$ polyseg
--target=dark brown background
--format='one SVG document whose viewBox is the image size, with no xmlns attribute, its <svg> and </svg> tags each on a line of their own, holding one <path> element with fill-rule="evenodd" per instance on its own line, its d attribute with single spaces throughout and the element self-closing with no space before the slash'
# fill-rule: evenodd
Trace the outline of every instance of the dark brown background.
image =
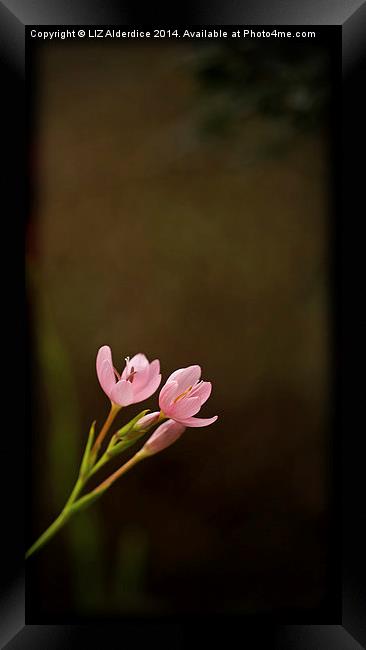
<svg viewBox="0 0 366 650">
<path fill-rule="evenodd" d="M 125 356 L 141 351 L 161 361 L 164 378 L 176 368 L 199 362 L 205 379 L 213 382 L 213 393 L 201 415 L 219 415 L 219 421 L 207 429 L 189 429 L 177 444 L 141 465 L 117 483 L 102 501 L 70 523 L 34 560 L 31 586 L 34 607 L 42 615 L 71 614 L 85 616 L 213 610 L 255 613 L 294 607 L 316 607 L 323 601 L 326 589 L 328 490 L 329 350 L 328 317 L 328 189 L 329 169 L 325 123 L 310 130 L 284 129 L 285 146 L 277 151 L 272 145 L 286 123 L 258 113 L 240 121 L 233 135 L 211 136 L 202 126 L 202 115 L 223 99 L 201 89 L 194 62 L 203 52 L 193 44 L 140 44 L 107 47 L 63 44 L 44 47 L 39 57 L 37 155 L 38 200 L 33 231 L 35 247 L 29 257 L 29 276 L 34 295 L 38 377 L 36 429 L 33 447 L 34 535 L 38 535 L 60 511 L 73 485 L 91 420 L 103 421 L 109 405 L 95 377 L 95 354 L 101 344 L 111 344 L 117 369 Z M 156 407 L 157 394 L 146 406 Z"/>
</svg>

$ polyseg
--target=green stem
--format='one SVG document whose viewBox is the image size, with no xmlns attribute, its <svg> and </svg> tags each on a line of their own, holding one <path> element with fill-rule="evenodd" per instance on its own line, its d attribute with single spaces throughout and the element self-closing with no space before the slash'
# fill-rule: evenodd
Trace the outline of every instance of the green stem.
<svg viewBox="0 0 366 650">
<path fill-rule="evenodd" d="M 75 500 L 82 490 L 85 484 L 87 479 L 81 479 L 80 475 L 61 513 L 57 518 L 46 530 L 30 548 L 27 552 L 25 556 L 26 559 L 31 556 L 34 552 L 38 550 L 51 539 L 66 522 L 73 513 L 70 509 L 70 507 L 75 501 Z"/>
<path fill-rule="evenodd" d="M 111 459 L 111 455 L 109 457 L 108 450 L 90 470 L 89 472 L 88 479 L 93 475 L 106 463 Z"/>
<path fill-rule="evenodd" d="M 83 480 L 79 475 L 79 477 L 74 487 L 70 496 L 65 505 L 64 510 L 75 501 L 76 497 L 79 495 L 88 479 L 88 477 L 84 477 Z"/>
<path fill-rule="evenodd" d="M 41 548 L 63 527 L 70 517 L 80 509 L 85 508 L 101 496 L 116 480 L 144 458 L 147 456 L 141 449 L 140 451 L 90 493 L 82 497 L 77 501 L 74 500 L 81 490 L 84 484 L 79 478 L 70 497 L 63 510 L 58 517 L 29 549 L 26 554 L 26 559 Z"/>
<path fill-rule="evenodd" d="M 146 456 L 141 450 L 108 478 L 90 493 L 82 497 L 77 502 L 76 500 L 82 490 L 92 475 L 96 472 L 116 454 L 110 452 L 113 448 L 112 438 L 111 443 L 106 451 L 101 457 L 97 463 L 95 463 L 96 457 L 102 442 L 116 415 L 120 408 L 112 403 L 109 414 L 92 449 L 90 450 L 94 433 L 94 422 L 89 433 L 89 437 L 79 476 L 73 489 L 61 513 L 57 518 L 28 550 L 25 556 L 26 559 L 45 545 L 65 524 L 72 515 L 80 509 L 87 506 L 102 495 L 105 490 L 109 488 L 111 484 Z M 117 443 L 118 453 L 132 444 L 140 437 L 145 434 L 148 429 L 140 431 L 136 439 L 127 440 L 119 446 Z M 159 419 L 165 419 L 164 414 L 161 414 Z"/>
<path fill-rule="evenodd" d="M 121 407 L 112 402 L 111 401 L 111 406 L 110 411 L 106 420 L 95 442 L 91 451 L 91 458 L 95 461 L 102 443 L 109 429 Z"/>
<path fill-rule="evenodd" d="M 102 493 L 112 485 L 118 478 L 124 474 L 135 465 L 149 455 L 144 450 L 140 450 L 128 461 L 117 470 L 110 476 L 106 479 L 96 488 L 87 496 L 96 495 Z M 80 501 L 75 503 L 76 507 Z"/>
<path fill-rule="evenodd" d="M 32 555 L 46 544 L 65 524 L 71 515 L 73 513 L 63 510 L 57 518 L 46 530 L 38 539 L 29 549 L 25 555 L 26 559 Z"/>
</svg>

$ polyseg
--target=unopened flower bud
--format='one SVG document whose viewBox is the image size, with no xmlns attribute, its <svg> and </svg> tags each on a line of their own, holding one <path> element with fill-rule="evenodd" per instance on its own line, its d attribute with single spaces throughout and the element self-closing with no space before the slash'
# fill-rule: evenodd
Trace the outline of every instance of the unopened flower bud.
<svg viewBox="0 0 366 650">
<path fill-rule="evenodd" d="M 180 437 L 185 430 L 185 428 L 182 424 L 178 423 L 173 420 L 168 420 L 159 426 L 153 434 L 145 444 L 141 451 L 147 455 L 151 455 L 159 452 L 171 445 Z"/>
<path fill-rule="evenodd" d="M 157 411 L 146 415 L 141 418 L 136 422 L 134 426 L 134 430 L 139 431 L 147 429 L 157 422 L 159 418 L 161 412 Z"/>
</svg>

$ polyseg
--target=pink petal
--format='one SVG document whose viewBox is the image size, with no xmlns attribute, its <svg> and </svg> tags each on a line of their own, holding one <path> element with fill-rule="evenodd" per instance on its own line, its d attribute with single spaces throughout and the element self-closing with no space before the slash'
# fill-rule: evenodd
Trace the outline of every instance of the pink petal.
<svg viewBox="0 0 366 650">
<path fill-rule="evenodd" d="M 150 379 L 155 375 L 160 373 L 160 362 L 157 358 L 156 360 L 153 360 L 150 364 Z"/>
<path fill-rule="evenodd" d="M 96 369 L 98 377 L 99 379 L 99 374 L 101 370 L 103 363 L 107 360 L 112 368 L 113 368 L 112 354 L 111 349 L 109 346 L 106 345 L 99 348 L 96 359 Z"/>
<path fill-rule="evenodd" d="M 173 401 L 178 395 L 178 384 L 175 380 L 165 384 L 160 392 L 159 399 L 159 405 L 161 409 L 165 412 L 169 408 Z"/>
<path fill-rule="evenodd" d="M 144 445 L 143 449 L 150 454 L 154 454 L 166 448 L 175 442 L 182 434 L 185 430 L 185 427 L 173 420 L 169 420 L 159 426 L 153 434 Z"/>
<path fill-rule="evenodd" d="M 161 383 L 161 376 L 156 386 L 156 379 L 158 377 L 160 370 L 160 363 L 158 359 L 149 364 L 141 370 L 137 370 L 133 377 L 131 382 L 133 386 L 134 395 L 139 395 L 142 390 L 149 395 L 146 396 L 150 396 L 156 389 Z M 148 388 L 149 384 L 153 379 L 155 387 L 150 393 Z M 140 401 L 146 397 L 138 399 Z M 127 376 L 122 378 L 127 379 Z M 128 363 L 131 364 L 132 360 Z M 130 366 L 131 368 L 135 366 Z"/>
<path fill-rule="evenodd" d="M 106 359 L 100 364 L 99 362 L 97 372 L 99 381 L 102 388 L 106 394 L 110 397 L 111 392 L 114 386 L 115 386 L 116 380 L 113 369 L 109 361 Z"/>
<path fill-rule="evenodd" d="M 147 384 L 149 380 L 150 375 L 150 371 L 149 366 L 147 366 L 141 370 L 137 370 L 131 379 L 130 383 L 133 385 L 134 393 L 144 388 Z M 122 378 L 127 380 L 127 376 Z"/>
<path fill-rule="evenodd" d="M 182 420 L 194 415 L 200 410 L 201 406 L 201 400 L 197 397 L 189 398 L 191 397 L 186 397 L 172 406 L 171 407 L 168 412 L 169 416 L 177 420 Z"/>
<path fill-rule="evenodd" d="M 209 397 L 211 393 L 212 389 L 212 383 L 203 381 L 193 388 L 189 395 L 189 397 L 199 397 L 201 402 L 201 405 L 205 403 Z"/>
<path fill-rule="evenodd" d="M 131 358 L 126 361 L 126 364 L 121 375 L 121 378 L 126 379 L 133 369 L 140 372 L 149 367 L 149 362 L 145 355 L 141 353 L 138 353 Z"/>
<path fill-rule="evenodd" d="M 178 383 L 180 393 L 185 391 L 191 386 L 192 386 L 200 379 L 201 373 L 201 367 L 198 365 L 193 365 L 188 367 L 177 370 L 171 374 L 167 381 L 169 383 L 174 380 Z"/>
<path fill-rule="evenodd" d="M 133 390 L 132 386 L 130 382 L 123 380 L 121 380 L 116 383 L 111 392 L 110 397 L 111 401 L 121 406 L 127 406 L 133 403 Z"/>
<path fill-rule="evenodd" d="M 135 390 L 135 387 L 133 385 L 133 403 L 137 403 L 142 401 L 148 398 L 156 391 L 159 386 L 161 382 L 162 377 L 160 373 L 152 378 L 141 390 Z"/>
<path fill-rule="evenodd" d="M 180 423 L 188 427 L 202 427 L 210 425 L 218 419 L 218 416 L 215 416 L 211 418 L 202 418 L 190 417 L 184 420 L 180 420 Z"/>
<path fill-rule="evenodd" d="M 131 358 L 129 362 L 131 366 L 133 366 L 135 370 L 139 371 L 143 370 L 149 366 L 149 362 L 147 358 L 144 354 L 140 353 L 138 353 Z"/>
</svg>

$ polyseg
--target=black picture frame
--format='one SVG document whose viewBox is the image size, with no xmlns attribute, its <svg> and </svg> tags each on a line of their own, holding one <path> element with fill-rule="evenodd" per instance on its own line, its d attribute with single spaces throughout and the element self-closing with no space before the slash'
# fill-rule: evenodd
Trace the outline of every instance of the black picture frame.
<svg viewBox="0 0 366 650">
<path fill-rule="evenodd" d="M 106 642 L 113 630 L 107 624 L 97 626 L 25 625 L 24 554 L 24 525 L 27 515 L 23 504 L 27 482 L 26 437 L 32 413 L 32 380 L 29 352 L 31 333 L 30 306 L 24 284 L 24 235 L 29 207 L 33 204 L 28 169 L 27 115 L 26 92 L 28 83 L 25 35 L 27 25 L 61 27 L 94 25 L 213 26 L 233 25 L 284 26 L 333 26 L 342 33 L 342 104 L 334 118 L 341 127 L 337 149 L 334 154 L 337 160 L 336 199 L 335 211 L 337 220 L 334 248 L 334 303 L 335 413 L 334 422 L 336 439 L 337 509 L 333 534 L 339 538 L 340 552 L 335 561 L 342 570 L 342 611 L 331 620 L 317 621 L 308 625 L 291 625 L 275 621 L 264 625 L 258 620 L 147 621 L 121 621 L 121 639 L 132 638 L 135 645 L 147 641 L 168 642 L 170 647 L 185 647 L 194 642 L 208 643 L 209 636 L 213 633 L 217 642 L 228 643 L 229 635 L 239 633 L 242 643 L 254 647 L 314 649 L 348 649 L 366 647 L 365 585 L 361 570 L 365 547 L 364 521 L 361 389 L 352 362 L 360 358 L 362 319 L 355 317 L 362 299 L 362 257 L 358 233 L 363 207 L 364 181 L 362 174 L 365 138 L 364 118 L 366 105 L 361 95 L 366 76 L 366 3 L 355 0 L 346 3 L 324 0 L 309 4 L 296 0 L 271 4 L 264 0 L 240 4 L 230 2 L 204 7 L 202 3 L 185 7 L 179 18 L 151 10 L 142 14 L 117 2 L 85 2 L 8 0 L 0 2 L 0 56 L 3 105 L 5 113 L 2 124 L 2 157 L 6 181 L 2 194 L 3 198 L 3 321 L 8 330 L 4 339 L 4 367 L 8 368 L 6 409 L 11 415 L 9 426 L 4 426 L 2 488 L 3 513 L 2 518 L 3 542 L 0 608 L 0 645 L 11 650 L 26 648 L 77 648 Z M 20 385 L 26 393 L 25 409 L 23 396 Z"/>
</svg>

